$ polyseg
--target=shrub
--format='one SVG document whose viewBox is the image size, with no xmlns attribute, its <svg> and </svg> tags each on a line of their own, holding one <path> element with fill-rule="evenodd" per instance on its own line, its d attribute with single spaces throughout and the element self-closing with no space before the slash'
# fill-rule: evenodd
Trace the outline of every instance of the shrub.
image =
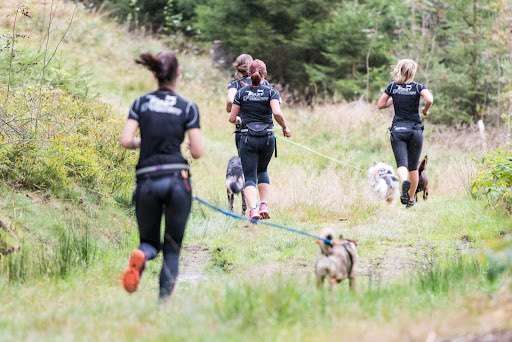
<svg viewBox="0 0 512 342">
<path fill-rule="evenodd" d="M 118 146 L 117 139 L 122 123 L 121 118 L 114 117 L 109 106 L 92 100 L 75 97 L 59 91 L 48 89 L 41 91 L 34 88 L 27 88 L 22 91 L 11 93 L 9 101 L 5 101 L 5 92 L 0 92 L 0 101 L 5 104 L 1 111 L 14 129 L 3 126 L 0 132 L 0 170 L 0 178 L 16 186 L 28 189 L 48 191 L 58 196 L 69 198 L 75 198 L 84 191 L 91 193 L 102 199 L 114 197 L 121 204 L 129 204 L 133 182 L 133 166 L 135 154 L 128 153 Z"/>
<path fill-rule="evenodd" d="M 512 212 L 512 151 L 499 149 L 486 156 L 483 161 L 481 170 L 477 177 L 472 184 L 472 193 L 476 196 L 482 196 L 487 198 L 492 205 L 496 205 L 504 207 L 507 211 Z"/>
</svg>

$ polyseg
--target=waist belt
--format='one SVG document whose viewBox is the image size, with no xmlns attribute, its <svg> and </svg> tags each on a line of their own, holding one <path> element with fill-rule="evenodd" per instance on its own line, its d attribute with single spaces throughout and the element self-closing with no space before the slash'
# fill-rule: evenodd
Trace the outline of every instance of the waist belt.
<svg viewBox="0 0 512 342">
<path fill-rule="evenodd" d="M 249 132 L 249 129 L 245 128 L 244 129 L 240 129 L 240 130 L 234 132 L 247 133 Z M 265 130 L 267 133 L 272 133 L 274 132 L 274 128 L 269 128 Z"/>
<path fill-rule="evenodd" d="M 161 171 L 184 170 L 188 170 L 190 169 L 189 165 L 185 164 L 161 164 L 163 165 L 158 165 L 141 168 L 137 170 L 136 171 L 136 175 L 139 176 L 144 174 L 156 172 Z"/>
<path fill-rule="evenodd" d="M 410 125 L 404 124 L 396 124 L 396 126 L 391 126 L 389 129 L 390 132 L 406 132 L 414 130 L 424 130 L 424 128 L 423 124 L 421 124 L 417 123 L 417 124 Z"/>
</svg>

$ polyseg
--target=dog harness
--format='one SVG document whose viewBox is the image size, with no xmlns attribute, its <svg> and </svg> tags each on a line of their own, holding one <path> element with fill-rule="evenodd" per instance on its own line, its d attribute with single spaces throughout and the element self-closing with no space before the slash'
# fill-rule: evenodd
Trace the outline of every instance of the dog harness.
<svg viewBox="0 0 512 342">
<path fill-rule="evenodd" d="M 352 271 L 354 265 L 354 261 L 352 255 L 348 249 L 347 247 L 348 243 L 343 243 L 342 245 L 346 251 L 349 257 L 350 261 L 350 267 L 348 271 L 349 275 L 353 272 Z"/>
</svg>

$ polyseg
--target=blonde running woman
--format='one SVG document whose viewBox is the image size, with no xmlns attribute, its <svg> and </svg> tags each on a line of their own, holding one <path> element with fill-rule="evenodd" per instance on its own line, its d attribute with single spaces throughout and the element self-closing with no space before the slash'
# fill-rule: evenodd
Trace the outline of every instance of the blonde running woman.
<svg viewBox="0 0 512 342">
<path fill-rule="evenodd" d="M 410 59 L 403 59 L 398 61 L 393 71 L 393 80 L 386 88 L 384 92 L 379 99 L 377 105 L 379 109 L 389 108 L 392 104 L 394 108 L 394 116 L 390 130 L 390 138 L 392 147 L 398 168 L 397 172 L 402 183 L 401 199 L 401 203 L 409 207 L 414 205 L 414 195 L 416 191 L 419 179 L 418 172 L 418 165 L 422 150 L 423 140 L 423 131 L 424 127 L 419 113 L 420 97 L 424 99 L 424 105 L 421 112 L 426 117 L 433 102 L 433 94 L 422 84 L 414 81 L 415 76 L 417 69 L 417 63 Z"/>
</svg>

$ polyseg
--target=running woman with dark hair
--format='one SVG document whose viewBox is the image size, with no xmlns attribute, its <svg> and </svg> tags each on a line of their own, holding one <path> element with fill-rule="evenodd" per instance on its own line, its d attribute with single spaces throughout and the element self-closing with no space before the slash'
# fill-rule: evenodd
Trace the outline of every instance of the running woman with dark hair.
<svg viewBox="0 0 512 342">
<path fill-rule="evenodd" d="M 232 106 L 237 91 L 244 87 L 252 84 L 251 77 L 249 73 L 249 67 L 253 60 L 252 56 L 248 54 L 240 54 L 236 59 L 233 64 L 233 68 L 235 69 L 235 78 L 228 82 L 227 88 L 226 111 L 230 114 Z M 237 150 L 239 149 L 239 143 L 241 136 L 240 129 L 240 125 L 236 125 L 235 136 L 235 142 Z M 262 80 L 262 85 L 270 86 L 267 80 Z"/>
<path fill-rule="evenodd" d="M 235 78 L 227 83 L 227 88 L 226 111 L 230 113 L 234 98 L 238 90 L 252 83 L 250 78 L 249 71 L 249 67 L 253 60 L 252 56 L 248 54 L 240 54 L 233 63 L 233 67 L 235 70 Z"/>
<path fill-rule="evenodd" d="M 273 133 L 273 117 L 282 128 L 284 137 L 291 137 L 291 132 L 287 125 L 280 107 L 279 92 L 267 85 L 262 85 L 267 74 L 266 65 L 260 60 L 255 60 L 250 64 L 249 71 L 251 78 L 251 84 L 238 90 L 234 99 L 229 120 L 232 124 L 241 124 L 242 129 L 239 149 L 245 180 L 244 192 L 249 209 L 249 218 L 254 221 L 261 218 L 266 219 L 270 218 L 268 206 L 268 200 L 270 188 L 270 181 L 267 170 L 270 161 L 275 150 L 275 137 Z M 259 195 L 259 209 L 258 206 L 258 193 Z"/>
<path fill-rule="evenodd" d="M 393 104 L 395 113 L 390 131 L 391 133 L 390 138 L 392 147 L 398 168 L 397 172 L 402 183 L 401 199 L 401 203 L 409 207 L 413 206 L 417 186 L 419 181 L 418 170 L 418 166 L 423 144 L 423 125 L 419 112 L 420 98 L 424 99 L 424 106 L 421 113 L 426 117 L 433 102 L 433 97 L 431 92 L 422 84 L 414 81 L 417 68 L 416 62 L 410 59 L 403 59 L 398 62 L 394 69 L 393 76 L 394 81 L 389 84 L 379 99 L 377 105 L 379 109 L 389 108 Z"/>
<path fill-rule="evenodd" d="M 140 240 L 139 247 L 131 253 L 128 266 L 122 276 L 123 287 L 130 293 L 136 291 L 147 261 L 155 258 L 161 249 L 163 253 L 163 263 L 160 275 L 159 299 L 164 300 L 170 296 L 175 285 L 178 272 L 179 256 L 192 201 L 189 167 L 179 148 L 188 135 L 190 153 L 195 160 L 203 155 L 203 140 L 200 128 L 200 118 L 197 106 L 176 93 L 176 84 L 180 71 L 176 55 L 170 52 L 162 52 L 156 55 L 144 53 L 135 61 L 150 70 L 158 81 L 158 90 L 151 92 L 136 99 L 130 109 L 127 121 L 120 139 L 121 145 L 127 149 L 140 149 L 140 155 L 136 170 L 137 183 L 134 197 Z M 165 216 L 165 233 L 162 245 L 160 230 L 162 216 Z M 135 137 L 139 128 L 140 138 Z"/>
</svg>

